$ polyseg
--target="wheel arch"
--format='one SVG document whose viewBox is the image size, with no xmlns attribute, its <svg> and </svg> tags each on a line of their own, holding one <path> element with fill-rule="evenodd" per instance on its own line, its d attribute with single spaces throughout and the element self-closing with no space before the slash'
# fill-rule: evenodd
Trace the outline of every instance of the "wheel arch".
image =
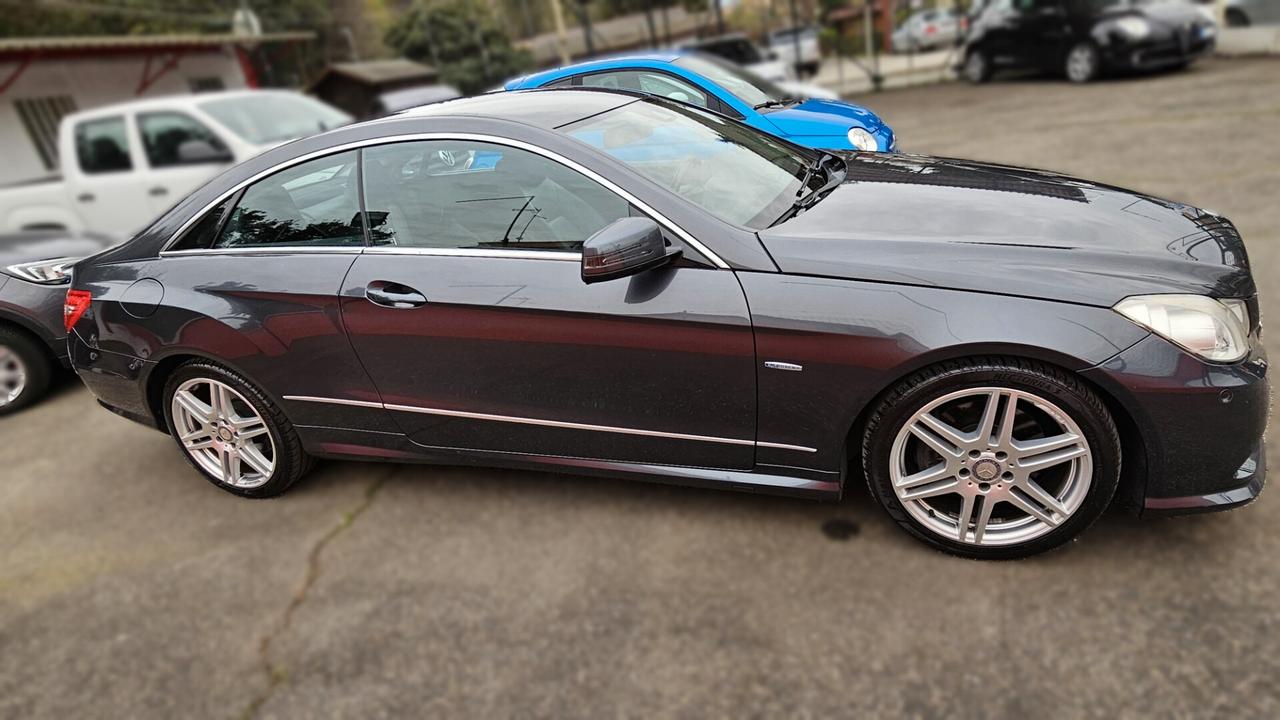
<svg viewBox="0 0 1280 720">
<path fill-rule="evenodd" d="M 188 348 L 183 348 L 166 355 L 154 362 L 147 371 L 143 383 L 147 408 L 155 422 L 156 427 L 167 434 L 168 426 L 165 419 L 164 400 L 164 389 L 169 379 L 176 370 L 192 361 L 203 361 L 217 365 L 235 373 L 251 383 L 257 390 L 265 395 L 279 407 L 282 407 L 281 399 L 267 389 L 250 374 L 234 363 L 208 353 Z"/>
<path fill-rule="evenodd" d="M 50 346 L 56 340 L 41 329 L 38 324 L 23 316 L 0 309 L 0 327 L 12 328 L 31 338 L 39 348 L 51 365 L 55 367 L 60 364 L 59 358 Z"/>
<path fill-rule="evenodd" d="M 1140 511 L 1146 486 L 1147 448 L 1135 419 L 1123 402 L 1108 389 L 1084 375 L 1082 371 L 1094 366 L 1062 353 L 1039 347 L 1006 344 L 1002 345 L 960 346 L 922 355 L 911 362 L 895 368 L 888 380 L 857 413 L 850 424 L 846 437 L 845 455 L 849 468 L 857 470 L 859 479 L 863 482 L 860 455 L 868 420 L 890 392 L 913 374 L 951 362 L 978 359 L 990 361 L 1031 361 L 1049 365 L 1071 375 L 1103 401 L 1117 427 L 1121 442 L 1121 471 L 1118 489 L 1112 503 L 1132 513 Z"/>
</svg>

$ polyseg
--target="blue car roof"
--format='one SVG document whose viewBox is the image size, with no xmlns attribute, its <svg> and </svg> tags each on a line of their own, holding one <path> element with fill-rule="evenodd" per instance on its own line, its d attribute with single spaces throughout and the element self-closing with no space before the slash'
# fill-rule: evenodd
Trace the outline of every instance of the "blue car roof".
<svg viewBox="0 0 1280 720">
<path fill-rule="evenodd" d="M 612 69 L 617 67 L 656 66 L 670 63 L 681 57 L 681 53 L 672 51 L 662 52 L 638 53 L 617 55 L 589 61 L 567 65 L 519 77 L 509 81 L 503 86 L 507 90 L 522 89 L 536 87 L 563 77 L 587 71 Z"/>
</svg>

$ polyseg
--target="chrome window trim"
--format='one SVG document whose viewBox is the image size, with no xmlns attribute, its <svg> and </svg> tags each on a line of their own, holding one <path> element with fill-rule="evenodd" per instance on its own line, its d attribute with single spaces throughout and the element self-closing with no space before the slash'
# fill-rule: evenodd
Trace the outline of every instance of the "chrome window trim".
<svg viewBox="0 0 1280 720">
<path fill-rule="evenodd" d="M 406 255 L 419 255 L 449 257 L 484 257 L 522 259 L 568 261 L 581 262 L 581 254 L 567 251 L 507 250 L 499 248 L 422 248 L 395 246 L 374 246 L 363 250 L 367 254 Z"/>
<path fill-rule="evenodd" d="M 288 246 L 256 246 L 228 248 L 175 250 L 163 251 L 161 255 L 167 257 L 195 256 L 206 255 L 263 255 L 296 254 L 362 254 L 364 246 L 328 247 Z"/>
<path fill-rule="evenodd" d="M 816 454 L 817 449 L 805 446 L 712 436 L 573 422 L 541 419 L 406 405 L 310 396 L 284 395 L 285 400 L 376 408 L 394 411 L 550 427 L 695 441 L 791 450 Z"/>
<path fill-rule="evenodd" d="M 179 252 L 189 254 L 210 253 L 228 249 L 169 250 L 188 229 L 208 212 L 240 190 L 266 177 L 308 161 L 329 155 L 372 146 L 427 140 L 460 140 L 496 144 L 532 152 L 547 158 L 581 174 L 605 187 L 660 223 L 719 269 L 729 269 L 729 265 L 717 255 L 678 225 L 610 180 L 578 163 L 555 152 L 523 141 L 483 134 L 437 132 L 392 135 L 355 141 L 307 153 L 272 166 L 242 181 L 207 204 L 185 221 L 168 239 L 159 254 L 164 256 Z M 494 251 L 503 253 L 502 257 L 508 257 L 507 252 L 536 252 L 532 251 Z"/>
</svg>

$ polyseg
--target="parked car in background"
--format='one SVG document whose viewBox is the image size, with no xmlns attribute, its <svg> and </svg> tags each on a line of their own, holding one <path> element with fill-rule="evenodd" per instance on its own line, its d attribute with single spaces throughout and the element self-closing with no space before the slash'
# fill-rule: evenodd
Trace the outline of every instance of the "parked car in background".
<svg viewBox="0 0 1280 720">
<path fill-rule="evenodd" d="M 67 367 L 66 332 L 63 321 L 63 308 L 72 264 L 82 258 L 106 249 L 113 241 L 105 236 L 81 235 L 45 231 L 0 235 L 0 415 L 12 413 L 37 401 L 46 393 L 55 374 Z"/>
<path fill-rule="evenodd" d="M 951 9 L 930 9 L 918 11 L 909 16 L 892 34 L 892 48 L 894 52 L 917 52 L 946 47 L 954 44 L 961 35 L 961 19 L 958 13 Z"/>
<path fill-rule="evenodd" d="M 1110 70 L 1145 70 L 1182 67 L 1213 52 L 1218 29 L 1209 10 L 1183 0 L 995 0 L 989 2 L 973 23 L 963 48 L 961 67 L 964 77 L 974 83 L 986 82 L 995 71 L 1006 68 L 1035 69 L 1061 73 L 1074 82 L 1087 82 Z"/>
<path fill-rule="evenodd" d="M 506 90 L 563 87 L 590 87 L 650 94 L 707 109 L 743 122 L 755 128 L 807 147 L 835 150 L 888 151 L 895 149 L 897 141 L 892 129 L 870 110 L 847 102 L 807 97 L 795 94 L 741 66 L 712 55 L 694 52 L 622 56 L 576 64 L 521 77 L 507 83 Z"/>
<path fill-rule="evenodd" d="M 250 90 L 171 96 L 117 104 L 68 115 L 60 122 L 58 147 L 61 176 L 53 180 L 0 189 L 0 233 L 52 229 L 77 233 L 87 231 L 121 237 L 131 235 L 188 193 L 231 164 L 253 156 L 272 146 L 351 122 L 351 117 L 321 102 L 298 93 L 269 90 Z"/>
<path fill-rule="evenodd" d="M 922 156 L 812 152 L 688 104 L 616 92 L 545 90 L 494 94 L 436 104 L 278 147 L 216 178 L 126 244 L 76 264 L 66 309 L 73 367 L 106 408 L 167 432 L 198 474 L 225 491 L 250 498 L 277 495 L 305 476 L 316 457 L 510 466 L 829 498 L 866 478 L 871 496 L 905 531 L 939 549 L 978 558 L 1016 558 L 1062 545 L 1082 532 L 1114 502 L 1147 514 L 1218 510 L 1249 503 L 1263 489 L 1269 392 L 1255 286 L 1241 237 L 1227 219 L 1194 207 L 1047 172 Z"/>
<path fill-rule="evenodd" d="M 769 48 L 783 62 L 792 68 L 797 77 L 812 76 L 818 72 L 822 59 L 818 28 L 813 26 L 802 26 L 774 31 L 768 35 Z"/>
<path fill-rule="evenodd" d="M 762 49 L 746 36 L 739 33 L 733 33 L 704 39 L 687 44 L 680 49 L 685 52 L 696 52 L 718 57 L 741 67 L 756 75 L 781 87 L 793 96 L 829 99 L 838 99 L 837 94 L 814 84 L 801 82 L 795 76 L 794 68 L 773 49 Z"/>
<path fill-rule="evenodd" d="M 1280 23 L 1280 0 L 1227 0 L 1225 12 L 1225 22 L 1228 27 L 1245 27 L 1255 25 L 1268 25 Z"/>
</svg>

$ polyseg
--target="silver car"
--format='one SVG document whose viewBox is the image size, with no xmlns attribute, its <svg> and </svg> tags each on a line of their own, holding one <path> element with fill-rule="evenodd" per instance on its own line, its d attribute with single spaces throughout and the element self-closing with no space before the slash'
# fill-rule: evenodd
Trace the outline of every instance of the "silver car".
<svg viewBox="0 0 1280 720">
<path fill-rule="evenodd" d="M 892 49 L 896 52 L 913 52 L 939 48 L 954 44 L 960 33 L 960 18 L 954 10 L 928 9 L 915 12 L 895 30 L 892 36 Z"/>
<path fill-rule="evenodd" d="M 1227 27 L 1242 27 L 1254 25 L 1280 24 L 1280 0 L 1227 0 L 1225 15 L 1225 19 Z"/>
</svg>

